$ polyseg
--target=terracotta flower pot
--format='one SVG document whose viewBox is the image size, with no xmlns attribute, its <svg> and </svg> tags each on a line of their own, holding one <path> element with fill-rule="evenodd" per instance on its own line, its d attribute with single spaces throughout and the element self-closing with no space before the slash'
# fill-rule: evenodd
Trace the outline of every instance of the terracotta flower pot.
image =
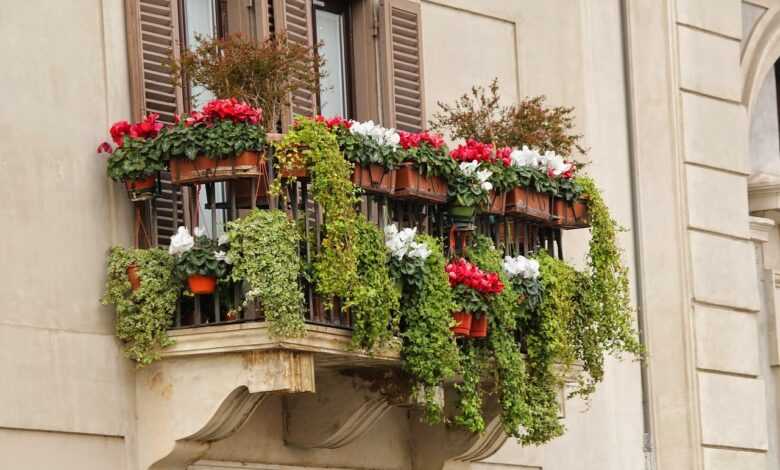
<svg viewBox="0 0 780 470">
<path fill-rule="evenodd" d="M 498 215 L 504 215 L 505 211 L 507 193 L 501 193 L 499 194 L 494 191 L 491 191 L 489 197 L 489 205 L 484 212 L 489 214 Z"/>
<path fill-rule="evenodd" d="M 222 181 L 243 177 L 258 177 L 266 174 L 265 155 L 260 152 L 247 151 L 235 156 L 219 159 L 215 159 L 205 155 L 200 155 L 193 160 L 185 158 L 175 158 L 170 160 L 169 165 L 172 182 L 177 184 L 190 183 L 200 183 Z"/>
<path fill-rule="evenodd" d="M 464 312 L 453 312 L 452 315 L 457 324 L 450 329 L 456 336 L 467 336 L 470 334 L 472 322 L 472 314 L 468 312 Z"/>
<path fill-rule="evenodd" d="M 521 187 L 517 187 L 507 193 L 506 206 L 506 214 L 517 215 L 526 218 L 545 222 L 549 222 L 551 217 L 550 210 L 550 198 L 548 194 L 538 192 L 530 188 Z"/>
<path fill-rule="evenodd" d="M 132 180 L 125 180 L 126 189 L 129 191 L 143 191 L 155 188 L 156 184 L 156 175 L 151 175 L 140 179 Z"/>
<path fill-rule="evenodd" d="M 281 169 L 280 176 L 284 178 L 294 178 L 299 179 L 307 177 L 308 173 L 304 163 L 301 156 L 301 158 L 292 161 L 290 166 L 285 168 Z"/>
<path fill-rule="evenodd" d="M 353 184 L 363 189 L 367 192 L 379 194 L 390 194 L 394 191 L 396 179 L 396 171 L 387 169 L 377 164 L 371 164 L 367 166 L 356 164 L 351 178 Z"/>
<path fill-rule="evenodd" d="M 194 294 L 212 294 L 216 289 L 216 276 L 192 275 L 188 276 L 188 284 L 190 291 Z"/>
<path fill-rule="evenodd" d="M 425 202 L 437 204 L 446 202 L 448 194 L 448 188 L 445 180 L 437 176 L 424 177 L 411 162 L 405 162 L 396 172 L 395 189 L 393 196 L 399 199 L 413 199 Z"/>
<path fill-rule="evenodd" d="M 589 226 L 589 215 L 586 204 L 583 200 L 567 201 L 563 199 L 555 198 L 553 206 L 554 225 L 567 229 L 584 228 Z"/>
<path fill-rule="evenodd" d="M 131 264 L 126 270 L 129 282 L 130 282 L 132 290 L 135 291 L 139 289 L 141 283 L 138 266 L 135 264 Z"/>
<path fill-rule="evenodd" d="M 487 336 L 488 326 L 488 320 L 487 315 L 483 314 L 478 317 L 473 317 L 471 323 L 471 327 L 469 332 L 469 336 L 473 338 L 483 338 Z"/>
</svg>

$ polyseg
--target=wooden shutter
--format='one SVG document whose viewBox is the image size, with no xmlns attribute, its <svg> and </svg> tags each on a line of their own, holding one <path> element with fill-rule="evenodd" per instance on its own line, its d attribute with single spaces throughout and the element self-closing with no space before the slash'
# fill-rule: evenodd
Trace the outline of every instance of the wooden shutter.
<svg viewBox="0 0 780 470">
<path fill-rule="evenodd" d="M 161 121 L 169 124 L 174 123 L 174 115 L 182 112 L 184 102 L 181 87 L 177 86 L 168 63 L 171 56 L 178 57 L 181 43 L 179 8 L 178 0 L 126 0 L 127 39 L 130 76 L 132 116 L 136 122 L 149 113 L 158 113 Z M 155 199 L 150 222 L 147 226 L 151 226 L 153 241 L 161 245 L 169 245 L 171 235 L 175 232 L 174 218 L 181 224 L 185 221 L 180 198 L 174 204 L 170 174 L 162 173 L 161 178 L 162 195 Z"/>
<path fill-rule="evenodd" d="M 311 0 L 273 0 L 273 6 L 272 10 L 274 15 L 273 27 L 276 32 L 285 31 L 290 42 L 311 47 L 314 43 L 313 32 L 313 14 Z M 291 122 L 294 115 L 312 116 L 317 114 L 317 98 L 316 94 L 300 88 L 291 94 L 289 109 L 285 110 L 282 121 L 284 126 Z"/>
<path fill-rule="evenodd" d="M 421 33 L 421 7 L 419 3 L 408 0 L 381 0 L 381 10 L 380 35 L 383 71 L 383 103 L 384 125 L 407 131 L 422 131 L 426 128 Z"/>
<path fill-rule="evenodd" d="M 130 71 L 133 118 L 138 120 L 148 113 L 158 113 L 162 122 L 173 123 L 175 113 L 181 112 L 183 103 L 181 88 L 175 85 L 168 61 L 171 56 L 178 56 L 180 36 L 179 25 L 179 12 L 177 0 L 126 0 L 128 51 Z"/>
</svg>

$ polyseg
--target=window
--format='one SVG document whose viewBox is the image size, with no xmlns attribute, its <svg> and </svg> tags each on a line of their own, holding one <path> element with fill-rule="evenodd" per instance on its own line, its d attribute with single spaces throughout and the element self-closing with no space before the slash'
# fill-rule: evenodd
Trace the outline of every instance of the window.
<svg viewBox="0 0 780 470">
<path fill-rule="evenodd" d="M 351 117 L 350 100 L 351 83 L 350 76 L 350 61 L 349 6 L 346 0 L 314 0 L 315 11 L 314 18 L 314 33 L 315 41 L 322 43 L 320 52 L 325 62 L 326 76 L 321 82 L 319 98 L 320 113 L 327 116 L 336 116 Z"/>
</svg>

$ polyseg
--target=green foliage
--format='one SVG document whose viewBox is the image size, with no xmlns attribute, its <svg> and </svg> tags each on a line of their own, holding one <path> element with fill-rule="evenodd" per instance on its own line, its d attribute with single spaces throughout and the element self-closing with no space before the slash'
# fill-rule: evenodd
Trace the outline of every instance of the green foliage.
<svg viewBox="0 0 780 470">
<path fill-rule="evenodd" d="M 520 425 L 529 426 L 525 389 L 527 381 L 524 360 L 516 338 L 518 331 L 517 319 L 521 299 L 503 272 L 501 253 L 496 249 L 489 237 L 477 236 L 467 253 L 468 259 L 484 271 L 498 273 L 505 287 L 499 294 L 490 296 L 488 300 L 490 329 L 486 349 L 490 352 L 486 353 L 495 360 L 495 367 L 492 371 L 497 388 L 503 427 L 510 436 L 520 437 Z"/>
<path fill-rule="evenodd" d="M 192 125 L 186 125 L 184 121 L 172 127 L 165 127 L 154 142 L 156 147 L 165 160 L 176 158 L 186 158 L 192 160 L 201 155 L 214 159 L 223 159 L 239 155 L 246 151 L 262 152 L 266 146 L 265 129 L 260 125 L 255 125 L 244 122 L 235 123 L 231 120 L 221 120 L 214 123 L 199 122 Z"/>
<path fill-rule="evenodd" d="M 624 351 L 640 356 L 643 351 L 633 326 L 628 270 L 622 261 L 622 251 L 617 244 L 617 233 L 621 230 L 616 221 L 612 218 L 599 190 L 592 178 L 580 177 L 577 182 L 583 187 L 583 194 L 590 213 L 591 225 L 591 236 L 588 255 L 588 272 L 580 276 L 578 292 L 581 292 L 580 307 L 572 318 L 571 327 L 574 331 L 588 332 L 575 337 L 575 347 L 578 358 L 582 361 L 586 377 L 577 393 L 588 394 L 594 390 L 595 384 L 603 379 L 604 371 L 604 353 L 619 355 Z"/>
<path fill-rule="evenodd" d="M 403 261 L 394 260 L 391 272 L 401 287 L 401 303 L 400 307 L 402 328 L 401 337 L 403 342 L 402 353 L 404 370 L 411 374 L 425 388 L 426 410 L 427 422 L 434 423 L 441 421 L 443 411 L 433 395 L 433 390 L 447 379 L 453 376 L 458 367 L 458 351 L 454 336 L 450 330 L 452 322 L 451 314 L 454 304 L 445 267 L 446 263 L 441 244 L 428 235 L 418 235 L 416 240 L 427 245 L 432 252 L 423 262 L 418 259 L 410 259 L 405 257 Z"/>
<path fill-rule="evenodd" d="M 489 201 L 489 192 L 481 187 L 481 183 L 475 173 L 467 174 L 462 171 L 458 168 L 450 174 L 447 182 L 449 197 L 451 204 L 455 206 L 470 207 L 483 207 L 488 205 Z"/>
<path fill-rule="evenodd" d="M 299 233 L 294 223 L 281 211 L 255 210 L 243 217 L 228 223 L 229 248 L 228 255 L 233 264 L 232 276 L 235 282 L 246 282 L 250 288 L 246 295 L 247 301 L 257 298 L 261 304 L 272 335 L 280 337 L 289 337 L 302 336 L 306 330 L 302 313 L 303 295 L 299 282 L 301 262 L 298 253 Z"/>
<path fill-rule="evenodd" d="M 340 148 L 347 160 L 353 163 L 360 164 L 366 166 L 370 164 L 376 164 L 390 170 L 397 168 L 400 165 L 403 155 L 397 147 L 381 144 L 369 136 L 360 134 L 353 134 L 346 128 L 342 126 L 336 126 L 335 131 Z"/>
<path fill-rule="evenodd" d="M 556 195 L 559 193 L 556 185 L 556 181 L 551 179 L 545 172 L 537 168 L 529 166 L 523 166 L 521 167 L 512 167 L 516 175 L 519 187 L 520 186 L 531 188 L 538 192 Z"/>
<path fill-rule="evenodd" d="M 137 362 L 139 366 L 147 365 L 158 359 L 162 349 L 174 344 L 167 334 L 167 328 L 171 325 L 179 292 L 178 284 L 173 277 L 174 259 L 161 249 L 131 250 L 120 247 L 113 247 L 108 254 L 106 288 L 102 301 L 115 307 L 117 317 L 116 326 L 116 336 L 125 343 L 125 353 L 127 357 Z M 135 292 L 131 288 L 127 271 L 132 264 L 138 267 L 140 281 L 140 286 Z"/>
<path fill-rule="evenodd" d="M 391 278 L 388 263 L 388 257 L 382 234 L 377 227 L 362 216 L 357 216 L 356 221 L 356 236 L 354 248 L 359 255 L 358 260 L 357 271 L 360 275 L 360 282 L 354 286 L 345 301 L 344 308 L 349 308 L 353 323 L 352 345 L 357 348 L 370 350 L 389 341 L 395 328 L 391 329 L 391 314 L 399 310 L 399 290 Z"/>
<path fill-rule="evenodd" d="M 224 278 L 228 271 L 228 265 L 223 261 L 216 259 L 215 252 L 219 250 L 215 241 L 206 236 L 202 235 L 195 238 L 193 247 L 189 250 L 176 256 L 175 265 L 176 272 L 181 280 L 193 275 L 213 276 L 219 279 Z"/>
<path fill-rule="evenodd" d="M 474 433 L 482 433 L 485 429 L 485 423 L 482 412 L 483 398 L 481 382 L 486 356 L 473 341 L 466 341 L 461 347 L 461 366 L 462 382 L 456 383 L 455 387 L 459 394 L 459 399 L 458 403 L 459 413 L 455 418 L 455 423 Z"/>
<path fill-rule="evenodd" d="M 438 149 L 426 142 L 421 142 L 419 146 L 401 150 L 402 162 L 412 162 L 421 174 L 426 177 L 433 176 L 438 176 L 447 179 L 457 170 L 457 163 L 449 155 L 448 149 L 445 145 L 441 145 Z"/>
<path fill-rule="evenodd" d="M 109 177 L 116 181 L 136 180 L 156 173 L 165 170 L 167 159 L 163 157 L 161 150 L 154 140 L 148 139 L 136 139 L 126 135 L 122 146 L 118 147 L 107 158 L 107 172 Z"/>
<path fill-rule="evenodd" d="M 498 193 L 505 193 L 518 186 L 519 180 L 517 167 L 511 166 L 506 166 L 500 161 L 492 162 L 482 163 L 480 168 L 491 170 L 492 174 L 489 180 L 492 183 L 494 191 Z"/>
<path fill-rule="evenodd" d="M 321 250 L 314 263 L 314 278 L 317 292 L 323 296 L 327 307 L 331 307 L 334 297 L 349 298 L 351 290 L 360 283 L 357 273 L 358 256 L 353 248 L 356 237 L 355 189 L 350 180 L 352 166 L 341 154 L 334 134 L 329 131 L 326 125 L 307 118 L 299 118 L 296 125 L 277 146 L 277 170 L 290 169 L 300 162 L 304 162 L 311 175 L 311 189 L 314 200 L 322 205 L 325 214 L 324 235 L 321 245 Z M 278 186 L 273 190 L 279 192 Z"/>
</svg>

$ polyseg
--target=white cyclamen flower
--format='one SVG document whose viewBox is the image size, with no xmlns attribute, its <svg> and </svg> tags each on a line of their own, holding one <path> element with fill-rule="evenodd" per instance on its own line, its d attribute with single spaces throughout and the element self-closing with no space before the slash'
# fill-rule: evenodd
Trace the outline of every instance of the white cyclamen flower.
<svg viewBox="0 0 780 470">
<path fill-rule="evenodd" d="M 193 231 L 195 237 L 199 237 L 204 236 L 206 235 L 206 231 L 204 228 L 200 227 L 195 227 Z"/>
<path fill-rule="evenodd" d="M 487 181 L 483 182 L 480 184 L 482 190 L 488 192 L 492 190 L 493 188 L 493 186 L 491 182 Z"/>
<path fill-rule="evenodd" d="M 510 153 L 511 164 L 516 167 L 528 166 L 533 167 L 539 167 L 541 157 L 537 151 L 529 148 L 525 145 L 519 150 L 515 149 Z"/>
<path fill-rule="evenodd" d="M 218 245 L 224 245 L 228 243 L 229 242 L 229 238 L 227 234 L 225 233 L 224 233 L 218 237 Z"/>
<path fill-rule="evenodd" d="M 459 168 L 462 173 L 467 176 L 471 176 L 476 172 L 480 162 L 474 161 L 469 162 L 460 162 Z"/>
<path fill-rule="evenodd" d="M 502 267 L 505 273 L 511 278 L 516 276 L 520 276 L 525 279 L 534 279 L 538 277 L 539 273 L 539 264 L 537 260 L 529 259 L 521 255 L 514 257 L 506 256 L 502 264 Z"/>
<path fill-rule="evenodd" d="M 407 255 L 413 258 L 418 258 L 424 260 L 431 254 L 431 251 L 426 244 L 422 243 L 412 242 L 411 245 L 411 249 Z"/>
<path fill-rule="evenodd" d="M 354 121 L 353 122 L 350 128 L 350 132 L 353 134 L 366 135 L 371 135 L 371 133 L 376 126 L 373 121 L 360 122 Z"/>
<path fill-rule="evenodd" d="M 395 223 L 390 225 L 388 225 L 384 228 L 384 232 L 385 238 L 386 240 L 397 235 L 398 233 L 398 229 Z"/>
<path fill-rule="evenodd" d="M 483 183 L 487 181 L 493 175 L 492 171 L 488 170 L 481 170 L 476 172 L 476 176 L 480 183 Z"/>
<path fill-rule="evenodd" d="M 169 254 L 176 255 L 186 252 L 193 248 L 194 244 L 194 239 L 183 225 L 177 229 L 177 232 L 171 239 L 169 247 Z"/>
<path fill-rule="evenodd" d="M 547 165 L 547 169 L 551 172 L 553 176 L 559 176 L 563 173 L 567 171 L 571 168 L 571 164 L 565 162 L 562 156 L 554 155 L 549 158 Z"/>
</svg>

